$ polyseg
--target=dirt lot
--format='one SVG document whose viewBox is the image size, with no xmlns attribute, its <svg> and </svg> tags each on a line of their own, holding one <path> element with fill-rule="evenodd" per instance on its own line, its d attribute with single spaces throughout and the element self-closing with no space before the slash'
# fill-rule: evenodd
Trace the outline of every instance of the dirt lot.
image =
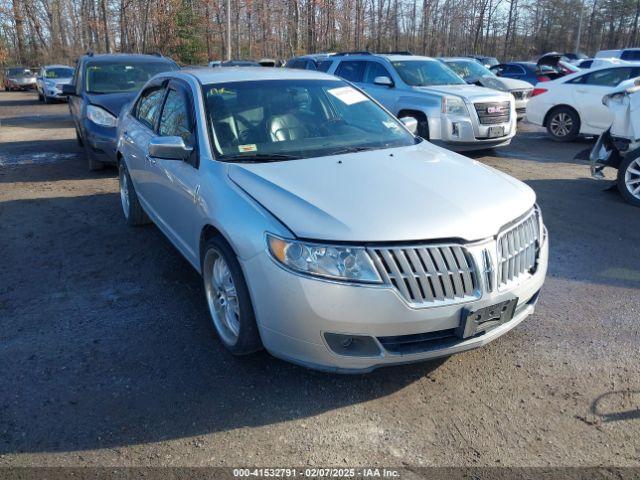
<svg viewBox="0 0 640 480">
<path fill-rule="evenodd" d="M 588 178 L 588 167 L 572 159 L 589 141 L 562 146 L 547 140 L 540 130 L 526 125 L 510 147 L 477 159 L 524 180 L 537 191 L 551 238 L 550 272 L 536 314 L 510 333 L 484 348 L 436 362 L 383 369 L 364 376 L 338 376 L 309 371 L 272 358 L 265 353 L 239 359 L 229 356 L 211 333 L 200 278 L 155 227 L 128 228 L 122 220 L 114 170 L 89 174 L 75 139 L 66 104 L 38 105 L 33 93 L 1 93 L 0 107 L 0 465 L 227 465 L 289 466 L 294 465 L 494 465 L 537 466 L 640 465 L 640 210 L 624 203 L 616 192 Z"/>
</svg>

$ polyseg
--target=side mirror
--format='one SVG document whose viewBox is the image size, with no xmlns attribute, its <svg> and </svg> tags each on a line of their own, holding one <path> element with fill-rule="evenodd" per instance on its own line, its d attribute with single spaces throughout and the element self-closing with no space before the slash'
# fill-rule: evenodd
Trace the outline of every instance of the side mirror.
<svg viewBox="0 0 640 480">
<path fill-rule="evenodd" d="M 76 86 L 73 84 L 63 84 L 62 89 L 63 96 L 64 95 L 71 96 L 75 96 L 76 94 Z"/>
<path fill-rule="evenodd" d="M 184 160 L 188 159 L 193 151 L 193 147 L 187 146 L 182 138 L 178 136 L 170 136 L 162 137 L 158 136 L 151 139 L 148 146 L 148 152 L 149 156 L 162 159 L 175 160 Z"/>
<path fill-rule="evenodd" d="M 385 76 L 377 76 L 379 77 L 375 77 L 374 82 L 375 85 L 386 86 L 390 88 L 394 86 L 393 82 L 389 77 Z"/>
<path fill-rule="evenodd" d="M 413 117 L 404 117 L 400 118 L 401 123 L 413 134 L 417 134 L 418 128 L 418 120 Z"/>
</svg>

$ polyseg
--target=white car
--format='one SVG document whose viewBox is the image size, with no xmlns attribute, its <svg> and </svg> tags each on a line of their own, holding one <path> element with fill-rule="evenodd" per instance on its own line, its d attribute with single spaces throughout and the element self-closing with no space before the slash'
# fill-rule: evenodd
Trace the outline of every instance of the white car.
<svg viewBox="0 0 640 480">
<path fill-rule="evenodd" d="M 537 84 L 532 97 L 527 106 L 526 115 L 527 120 L 534 124 L 546 127 L 548 133 L 555 141 L 572 141 L 580 135 L 599 135 L 611 125 L 612 117 L 609 110 L 602 102 L 603 96 L 624 82 L 640 76 L 640 65 L 613 65 L 605 68 L 592 69 L 563 77 L 552 81 Z"/>
<path fill-rule="evenodd" d="M 67 97 L 62 92 L 63 85 L 71 83 L 74 73 L 74 68 L 64 65 L 49 65 L 42 67 L 38 74 L 36 86 L 39 100 L 45 103 L 55 100 L 66 100 Z"/>
</svg>

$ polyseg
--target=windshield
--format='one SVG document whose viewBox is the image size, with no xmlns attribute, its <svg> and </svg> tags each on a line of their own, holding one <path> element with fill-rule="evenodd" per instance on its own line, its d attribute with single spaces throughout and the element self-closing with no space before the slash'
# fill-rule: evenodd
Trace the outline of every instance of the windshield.
<svg viewBox="0 0 640 480">
<path fill-rule="evenodd" d="M 412 86 L 429 86 L 450 85 L 465 84 L 464 80 L 445 65 L 439 61 L 431 60 L 419 61 L 421 60 L 415 60 L 411 61 L 401 61 L 391 62 L 404 82 Z"/>
<path fill-rule="evenodd" d="M 161 61 L 147 61 L 149 62 L 124 63 L 126 62 L 109 63 L 105 62 L 95 63 L 89 63 L 86 68 L 86 92 L 95 94 L 108 93 L 136 92 L 153 76 L 158 73 L 174 70 L 178 68 L 173 62 Z"/>
<path fill-rule="evenodd" d="M 476 61 L 458 60 L 453 60 L 451 61 L 446 61 L 447 66 L 466 81 L 475 80 L 487 76 L 495 77 L 495 74 L 485 67 Z"/>
<path fill-rule="evenodd" d="M 28 77 L 33 76 L 33 74 L 29 69 L 19 68 L 12 68 L 7 71 L 7 76 L 14 77 Z"/>
<path fill-rule="evenodd" d="M 341 153 L 413 145 L 416 139 L 398 121 L 359 91 L 345 82 L 337 80 L 288 80 L 278 80 L 235 82 L 204 86 L 203 91 L 212 145 L 220 160 L 235 161 L 260 161 L 283 160 L 323 156 Z"/>
<path fill-rule="evenodd" d="M 73 76 L 74 70 L 69 67 L 52 67 L 54 68 L 49 68 L 45 70 L 44 75 L 45 78 L 53 79 L 60 78 L 68 78 Z"/>
</svg>

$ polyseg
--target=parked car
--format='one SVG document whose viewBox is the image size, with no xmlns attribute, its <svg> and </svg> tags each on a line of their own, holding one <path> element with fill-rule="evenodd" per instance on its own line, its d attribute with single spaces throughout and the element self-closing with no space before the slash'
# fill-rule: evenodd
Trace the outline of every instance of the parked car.
<svg viewBox="0 0 640 480">
<path fill-rule="evenodd" d="M 627 80 L 640 76 L 640 66 L 631 66 L 620 65 L 603 68 L 587 70 L 538 85 L 534 90 L 533 95 L 527 107 L 526 117 L 529 122 L 546 127 L 551 138 L 560 141 L 572 141 L 581 134 L 592 135 L 599 135 L 612 124 L 612 119 L 610 111 L 602 102 L 603 96 Z"/>
<path fill-rule="evenodd" d="M 230 60 L 226 61 L 222 61 L 217 67 L 260 67 L 261 65 L 257 62 L 249 60 Z"/>
<path fill-rule="evenodd" d="M 35 89 L 36 87 L 36 75 L 29 69 L 21 67 L 17 67 L 13 68 L 10 68 L 5 71 L 3 82 L 4 89 L 7 91 L 13 91 Z"/>
<path fill-rule="evenodd" d="M 149 81 L 119 119 L 118 160 L 121 204 L 126 222 L 135 226 L 151 219 L 202 276 L 212 324 L 222 344 L 234 354 L 245 354 L 264 347 L 275 356 L 310 367 L 341 372 L 363 372 L 384 365 L 419 361 L 480 347 L 510 330 L 532 313 L 547 272 L 548 240 L 533 190 L 516 179 L 415 137 L 406 126 L 351 84 L 322 72 L 265 68 L 181 71 L 161 74 Z"/>
<path fill-rule="evenodd" d="M 100 170 L 105 164 L 116 162 L 116 120 L 122 107 L 132 99 L 149 78 L 160 72 L 180 69 L 172 59 L 156 55 L 124 54 L 94 54 L 90 53 L 78 59 L 72 83 L 63 85 L 63 93 L 69 97 L 69 109 L 74 122 L 78 143 L 83 147 L 90 170 Z"/>
<path fill-rule="evenodd" d="M 468 84 L 447 66 L 433 58 L 403 54 L 381 55 L 357 52 L 336 54 L 331 57 L 332 63 L 327 72 L 346 79 L 368 93 L 398 118 L 412 117 L 419 123 L 418 132 L 421 137 L 454 150 L 477 150 L 508 145 L 515 135 L 517 122 L 514 97 L 510 94 Z"/>
<path fill-rule="evenodd" d="M 497 65 L 489 69 L 499 77 L 511 78 L 525 81 L 535 86 L 537 83 L 551 80 L 551 76 L 555 75 L 555 71 L 550 67 L 546 66 L 539 66 L 532 62 L 510 62 Z"/>
<path fill-rule="evenodd" d="M 210 61 L 208 64 L 209 67 L 219 67 L 222 62 L 223 61 L 218 60 L 216 61 Z"/>
<path fill-rule="evenodd" d="M 64 65 L 48 65 L 41 68 L 38 74 L 36 87 L 38 95 L 38 100 L 48 103 L 53 100 L 65 100 L 68 98 L 62 93 L 63 85 L 72 83 L 74 68 Z"/>
<path fill-rule="evenodd" d="M 597 179 L 605 179 L 602 170 L 607 167 L 617 169 L 616 186 L 623 197 L 628 203 L 640 207 L 640 116 L 631 112 L 637 112 L 640 107 L 640 79 L 635 79 L 632 85 L 624 85 L 626 82 L 612 92 L 604 96 L 603 103 L 610 109 L 613 120 L 612 126 L 601 135 L 591 151 L 589 156 L 592 176 Z"/>
<path fill-rule="evenodd" d="M 640 48 L 624 48 L 626 49 L 602 50 L 596 53 L 595 59 L 615 59 L 625 61 L 637 62 L 640 61 Z"/>
<path fill-rule="evenodd" d="M 545 67 L 549 69 L 545 74 L 551 81 L 569 74 L 576 73 L 580 71 L 578 67 L 571 63 L 569 59 L 562 54 L 555 52 L 551 52 L 540 57 L 537 62 L 537 66 L 541 68 Z"/>
<path fill-rule="evenodd" d="M 576 65 L 580 62 L 589 58 L 586 54 L 578 52 L 565 52 L 563 55 L 569 62 Z"/>
<path fill-rule="evenodd" d="M 313 54 L 290 58 L 285 64 L 285 68 L 301 69 L 314 70 L 326 72 L 331 65 L 332 64 L 331 57 L 334 53 L 323 53 L 319 54 Z"/>
<path fill-rule="evenodd" d="M 502 91 L 511 93 L 515 100 L 516 115 L 518 120 L 524 118 L 526 111 L 526 106 L 533 90 L 533 87 L 528 82 L 509 78 L 500 78 L 480 63 L 472 59 L 447 57 L 439 59 L 468 83 Z"/>
<path fill-rule="evenodd" d="M 589 58 L 588 59 L 580 60 L 576 62 L 576 66 L 581 69 L 588 69 L 592 68 L 593 63 L 595 59 Z"/>
<path fill-rule="evenodd" d="M 493 66 L 500 64 L 499 60 L 497 58 L 489 56 L 471 55 L 466 58 L 470 58 L 475 60 L 482 65 L 487 68 L 491 68 Z"/>
</svg>

